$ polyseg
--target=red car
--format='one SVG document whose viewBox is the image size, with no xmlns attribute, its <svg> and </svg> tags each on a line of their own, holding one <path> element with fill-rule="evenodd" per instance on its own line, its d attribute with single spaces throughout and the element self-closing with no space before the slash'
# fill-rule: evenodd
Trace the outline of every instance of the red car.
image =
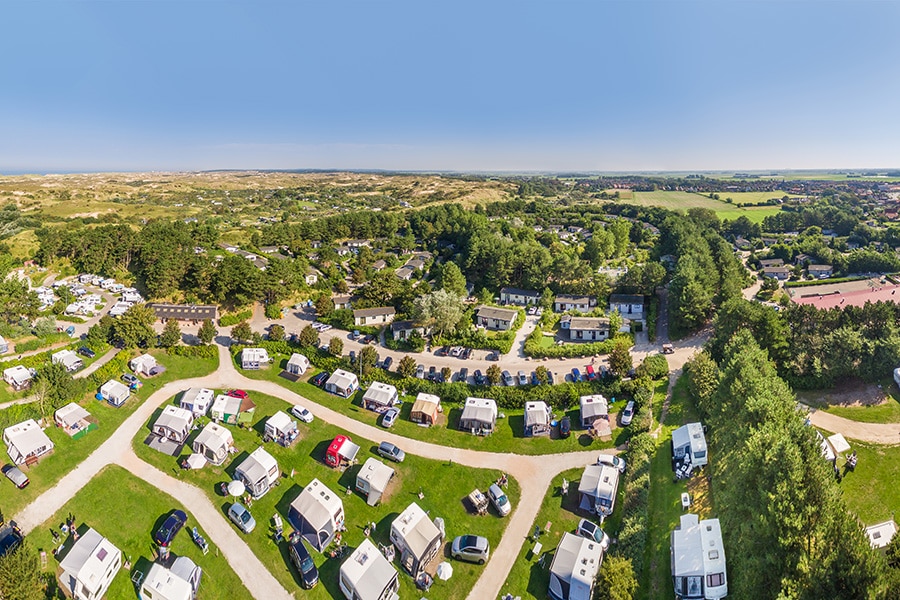
<svg viewBox="0 0 900 600">
<path fill-rule="evenodd" d="M 248 398 L 248 393 L 243 390 L 236 389 L 234 390 L 229 390 L 226 395 L 237 398 L 244 399 Z"/>
</svg>

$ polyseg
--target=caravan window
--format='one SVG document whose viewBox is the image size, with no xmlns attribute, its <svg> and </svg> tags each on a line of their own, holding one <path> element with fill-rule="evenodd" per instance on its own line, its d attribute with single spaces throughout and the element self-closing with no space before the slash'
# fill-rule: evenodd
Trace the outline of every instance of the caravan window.
<svg viewBox="0 0 900 600">
<path fill-rule="evenodd" d="M 725 584 L 725 577 L 724 573 L 718 573 L 714 574 L 707 575 L 707 587 L 714 587 L 721 586 Z"/>
<path fill-rule="evenodd" d="M 696 458 L 705 458 L 706 454 L 706 452 L 704 449 L 703 451 L 699 451 L 694 453 L 693 456 Z"/>
<path fill-rule="evenodd" d="M 674 586 L 676 594 L 682 595 L 684 592 L 684 577 L 674 577 Z"/>
<path fill-rule="evenodd" d="M 691 576 L 686 578 L 687 580 L 687 596 L 692 597 L 701 597 L 703 592 L 702 591 L 702 584 L 703 576 Z"/>
<path fill-rule="evenodd" d="M 685 445 L 680 447 L 674 448 L 674 455 L 676 459 L 680 459 L 684 457 L 686 449 Z"/>
</svg>

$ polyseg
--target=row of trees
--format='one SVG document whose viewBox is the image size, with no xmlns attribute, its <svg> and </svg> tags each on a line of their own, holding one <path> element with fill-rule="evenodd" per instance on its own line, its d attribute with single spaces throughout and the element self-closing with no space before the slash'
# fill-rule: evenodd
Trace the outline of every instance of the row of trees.
<svg viewBox="0 0 900 600">
<path fill-rule="evenodd" d="M 813 429 L 807 427 L 795 409 L 795 398 L 785 381 L 779 377 L 767 352 L 758 345 L 751 331 L 743 328 L 724 347 L 719 364 L 703 352 L 686 366 L 689 385 L 705 423 L 709 424 L 714 504 L 722 525 L 729 565 L 729 592 L 737 598 L 791 598 L 815 600 L 823 598 L 871 599 L 880 585 L 881 566 L 856 519 L 849 516 L 832 472 L 832 466 L 824 460 Z"/>
</svg>

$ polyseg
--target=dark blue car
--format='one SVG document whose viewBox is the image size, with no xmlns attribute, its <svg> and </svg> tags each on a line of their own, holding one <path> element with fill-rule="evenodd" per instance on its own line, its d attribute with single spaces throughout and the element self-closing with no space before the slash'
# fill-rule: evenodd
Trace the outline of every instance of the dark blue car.
<svg viewBox="0 0 900 600">
<path fill-rule="evenodd" d="M 187 520 L 186 514 L 180 510 L 174 510 L 155 533 L 154 540 L 159 546 L 164 547 L 169 546 L 175 536 L 185 524 Z"/>
<path fill-rule="evenodd" d="M 574 368 L 571 370 L 572 380 L 575 383 L 582 382 L 583 378 L 578 368 Z"/>
</svg>

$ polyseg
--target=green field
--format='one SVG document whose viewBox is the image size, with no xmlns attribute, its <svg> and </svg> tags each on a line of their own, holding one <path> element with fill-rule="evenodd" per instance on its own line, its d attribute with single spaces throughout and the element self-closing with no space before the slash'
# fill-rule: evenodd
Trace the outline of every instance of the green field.
<svg viewBox="0 0 900 600">
<path fill-rule="evenodd" d="M 620 191 L 620 202 L 643 206 L 657 206 L 672 210 L 680 210 L 685 211 L 691 208 L 704 208 L 714 211 L 722 219 L 733 220 L 741 216 L 745 216 L 754 222 L 761 222 L 765 217 L 780 212 L 780 206 L 771 206 L 740 208 L 734 205 L 696 193 L 675 191 L 631 192 Z M 720 196 L 724 198 L 731 195 L 725 192 L 720 192 Z M 755 201 L 748 198 L 740 201 L 745 202 Z M 734 193 L 731 197 L 739 195 Z"/>
<path fill-rule="evenodd" d="M 265 419 L 279 410 L 288 411 L 291 406 L 283 400 L 255 392 L 251 396 L 257 406 L 252 429 L 231 428 L 237 451 L 236 457 L 222 467 L 208 465 L 202 469 L 185 471 L 179 468 L 180 459 L 157 452 L 144 444 L 150 425 L 162 410 L 157 410 L 133 442 L 135 451 L 140 458 L 169 474 L 199 487 L 222 512 L 223 518 L 232 501 L 218 494 L 218 483 L 232 479 L 234 470 L 247 455 L 261 445 L 276 459 L 282 472 L 279 485 L 261 498 L 253 502 L 250 509 L 257 522 L 257 528 L 248 535 L 241 534 L 256 556 L 289 591 L 300 588 L 296 572 L 288 565 L 286 543 L 276 544 L 270 527 L 272 516 L 277 513 L 283 515 L 286 533 L 291 529 L 287 519 L 290 504 L 314 477 L 333 490 L 353 489 L 359 466 L 353 466 L 342 472 L 325 466 L 323 459 L 326 448 L 335 435 L 345 432 L 319 419 L 310 424 L 298 423 L 299 439 L 289 448 L 262 441 Z M 342 497 L 346 518 L 344 540 L 351 547 L 357 547 L 364 538 L 364 528 L 371 522 L 378 524 L 372 541 L 385 545 L 389 544 L 390 524 L 412 501 L 417 503 L 432 516 L 445 519 L 446 543 L 458 535 L 473 533 L 487 537 L 492 547 L 496 547 L 508 521 L 497 516 L 492 509 L 485 516 L 477 516 L 468 511 L 464 498 L 476 487 L 484 490 L 501 475 L 499 471 L 472 468 L 451 462 L 441 462 L 408 455 L 402 464 L 389 463 L 395 470 L 395 475 L 381 504 L 371 508 L 360 494 L 353 492 Z M 454 576 L 448 582 L 436 581 L 427 596 L 435 600 L 464 600 L 484 567 L 452 560 Z M 313 557 L 320 571 L 320 586 L 299 596 L 306 598 L 341 598 L 337 576 L 342 559 L 313 552 Z M 361 449 L 356 461 L 361 464 L 374 453 L 378 440 L 354 439 Z M 400 596 L 404 598 L 420 598 L 411 577 L 401 572 Z M 510 478 L 507 490 L 514 511 L 520 497 L 519 483 Z M 190 451 L 187 445 L 180 458 L 186 457 Z M 435 561 L 447 560 L 442 553 Z"/>
<path fill-rule="evenodd" d="M 169 496 L 139 479 L 117 466 L 112 465 L 105 468 L 57 513 L 28 536 L 34 547 L 47 552 L 49 572 L 55 571 L 58 563 L 51 555 L 51 550 L 55 545 L 50 532 L 57 529 L 70 513 L 74 515 L 80 532 L 91 526 L 123 552 L 123 562 L 130 561 L 133 566 L 130 572 L 123 567 L 115 577 L 105 598 L 109 600 L 133 600 L 136 596 L 136 590 L 130 579 L 138 571 L 146 575 L 153 560 L 153 533 L 170 511 L 181 507 Z M 225 600 L 251 598 L 250 593 L 219 552 L 214 549 L 204 556 L 185 530 L 177 535 L 172 543 L 172 554 L 182 556 L 188 556 L 204 570 L 197 600 Z M 197 521 L 188 513 L 187 529 L 194 527 Z M 72 546 L 72 540 L 67 539 L 66 550 Z"/>
<path fill-rule="evenodd" d="M 844 474 L 840 485 L 849 509 L 855 513 L 864 524 L 870 525 L 894 518 L 900 513 L 900 497 L 893 482 L 900 480 L 900 446 L 884 446 L 869 444 L 850 439 L 849 441 L 853 450 L 859 455 L 856 470 Z"/>
</svg>

